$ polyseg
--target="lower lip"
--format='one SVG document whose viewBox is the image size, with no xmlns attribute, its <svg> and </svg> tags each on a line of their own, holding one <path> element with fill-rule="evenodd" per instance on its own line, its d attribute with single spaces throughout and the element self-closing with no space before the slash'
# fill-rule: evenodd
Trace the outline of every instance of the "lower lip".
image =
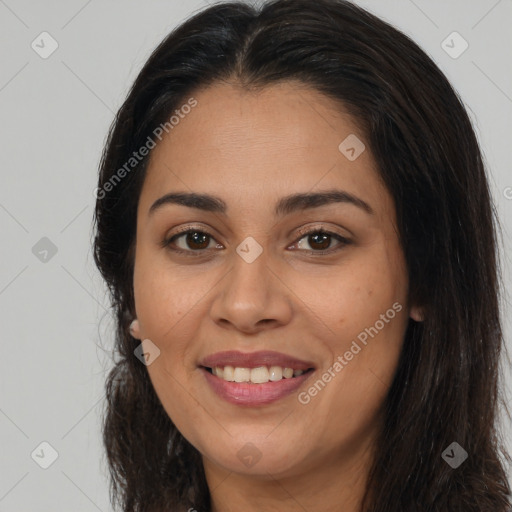
<svg viewBox="0 0 512 512">
<path fill-rule="evenodd" d="M 289 395 L 299 388 L 305 380 L 309 378 L 313 371 L 309 371 L 299 376 L 291 378 L 284 378 L 278 381 L 271 381 L 261 384 L 243 383 L 229 382 L 215 376 L 203 367 L 201 369 L 209 385 L 219 396 L 228 402 L 237 405 L 254 406 L 270 404 Z"/>
</svg>

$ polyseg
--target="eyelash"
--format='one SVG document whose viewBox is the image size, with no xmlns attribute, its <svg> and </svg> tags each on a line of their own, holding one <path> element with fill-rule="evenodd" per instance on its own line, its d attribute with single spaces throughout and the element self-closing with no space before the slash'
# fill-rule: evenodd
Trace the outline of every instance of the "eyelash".
<svg viewBox="0 0 512 512">
<path fill-rule="evenodd" d="M 181 237 L 191 233 L 198 233 L 206 235 L 215 241 L 215 238 L 211 234 L 204 230 L 188 226 L 177 233 L 170 237 L 165 239 L 161 242 L 161 246 L 170 250 L 175 253 L 193 257 L 203 256 L 205 251 L 209 251 L 212 249 L 185 250 L 171 247 L 171 244 Z M 299 231 L 300 237 L 293 244 L 297 243 L 308 235 L 319 234 L 330 236 L 338 240 L 341 243 L 333 249 L 319 250 L 299 250 L 315 256 L 331 254 L 343 249 L 344 246 L 349 245 L 351 241 L 336 233 L 320 228 L 314 228 L 312 229 Z"/>
</svg>

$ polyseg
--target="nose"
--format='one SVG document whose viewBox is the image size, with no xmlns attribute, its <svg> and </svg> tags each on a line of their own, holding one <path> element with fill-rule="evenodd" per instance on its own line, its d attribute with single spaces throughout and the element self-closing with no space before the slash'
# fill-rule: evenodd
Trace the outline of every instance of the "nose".
<svg viewBox="0 0 512 512">
<path fill-rule="evenodd" d="M 293 294 L 285 280 L 272 265 L 264 252 L 250 264 L 235 253 L 233 267 L 223 278 L 216 288 L 217 294 L 212 303 L 210 313 L 213 320 L 220 326 L 227 329 L 234 329 L 249 334 L 254 334 L 260 331 L 286 325 L 291 319 L 293 311 L 292 304 L 292 298 Z"/>
</svg>

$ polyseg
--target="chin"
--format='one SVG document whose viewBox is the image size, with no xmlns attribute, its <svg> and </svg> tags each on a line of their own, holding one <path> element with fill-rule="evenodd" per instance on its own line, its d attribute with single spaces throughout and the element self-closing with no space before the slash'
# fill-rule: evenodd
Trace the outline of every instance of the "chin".
<svg viewBox="0 0 512 512">
<path fill-rule="evenodd" d="M 300 465 L 304 463 L 304 458 L 297 451 L 297 445 L 292 443 L 290 439 L 283 439 L 276 436 L 273 440 L 263 439 L 268 433 L 260 437 L 261 441 L 257 441 L 257 436 L 251 437 L 246 434 L 237 438 L 229 438 L 229 445 L 218 444 L 213 451 L 211 445 L 201 453 L 212 463 L 234 473 L 257 476 L 259 475 L 265 478 L 292 475 Z"/>
</svg>

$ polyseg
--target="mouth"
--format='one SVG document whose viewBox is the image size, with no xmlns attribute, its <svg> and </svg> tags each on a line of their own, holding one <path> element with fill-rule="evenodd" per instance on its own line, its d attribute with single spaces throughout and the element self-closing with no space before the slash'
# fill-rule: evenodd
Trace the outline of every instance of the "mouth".
<svg viewBox="0 0 512 512">
<path fill-rule="evenodd" d="M 271 351 L 263 351 L 251 353 L 244 353 L 236 351 L 227 351 L 213 354 L 201 360 L 198 366 L 202 373 L 210 389 L 219 397 L 232 404 L 247 406 L 260 406 L 269 404 L 292 394 L 314 373 L 315 367 L 313 363 L 301 360 L 291 356 Z"/>
</svg>

